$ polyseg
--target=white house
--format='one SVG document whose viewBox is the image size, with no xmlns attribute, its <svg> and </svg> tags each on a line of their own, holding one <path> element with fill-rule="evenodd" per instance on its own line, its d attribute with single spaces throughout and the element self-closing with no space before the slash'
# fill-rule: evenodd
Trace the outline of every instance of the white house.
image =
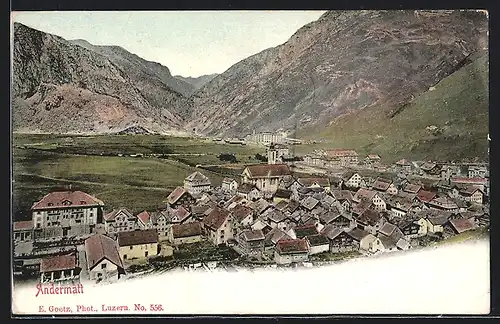
<svg viewBox="0 0 500 324">
<path fill-rule="evenodd" d="M 121 275 L 125 273 L 122 260 L 119 253 L 117 243 L 109 237 L 101 234 L 96 234 L 85 240 L 84 245 L 86 254 L 86 258 L 89 276 L 91 280 L 99 281 L 104 280 L 114 280 L 119 279 Z"/>
<path fill-rule="evenodd" d="M 312 255 L 327 252 L 330 250 L 330 242 L 327 237 L 321 234 L 317 234 L 315 235 L 307 236 L 306 239 L 308 243 L 310 251 L 309 254 Z"/>
<path fill-rule="evenodd" d="M 291 263 L 308 261 L 309 255 L 309 246 L 306 239 L 299 239 L 283 240 L 284 239 L 277 241 L 275 249 L 274 259 L 277 264 L 289 264 Z"/>
<path fill-rule="evenodd" d="M 184 189 L 189 193 L 192 195 L 198 195 L 211 189 L 211 183 L 210 179 L 201 173 L 197 171 L 187 177 L 184 181 Z"/>
<path fill-rule="evenodd" d="M 224 178 L 222 182 L 222 189 L 232 192 L 234 192 L 238 189 L 238 185 L 237 181 L 231 178 Z"/>
<path fill-rule="evenodd" d="M 210 212 L 203 220 L 203 225 L 206 234 L 209 240 L 215 245 L 226 244 L 228 240 L 233 239 L 234 237 L 229 216 L 231 211 L 218 207 L 214 207 Z"/>
<path fill-rule="evenodd" d="M 346 187 L 355 188 L 359 188 L 361 185 L 362 178 L 358 173 L 351 171 L 346 171 L 342 176 L 343 183 Z"/>
</svg>

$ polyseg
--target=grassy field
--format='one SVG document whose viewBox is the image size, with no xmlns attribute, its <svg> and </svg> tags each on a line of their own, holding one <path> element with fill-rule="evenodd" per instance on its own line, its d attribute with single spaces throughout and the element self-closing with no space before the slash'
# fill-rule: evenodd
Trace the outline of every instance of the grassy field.
<svg viewBox="0 0 500 324">
<path fill-rule="evenodd" d="M 264 149 L 246 146 L 210 143 L 195 139 L 160 136 L 82 136 L 15 134 L 13 140 L 13 205 L 14 219 L 29 219 L 31 205 L 50 191 L 71 188 L 85 191 L 97 197 L 105 202 L 107 210 L 123 206 L 134 212 L 139 212 L 145 209 L 150 210 L 164 205 L 162 202 L 175 187 L 183 184 L 183 179 L 196 170 L 200 170 L 211 179 L 214 185 L 219 185 L 225 175 L 238 176 L 245 164 L 258 163 L 254 158 L 256 153 L 264 154 Z M 239 161 L 235 164 L 229 165 L 216 157 L 221 153 L 233 153 Z M 201 169 L 195 168 L 200 163 L 218 166 Z M 145 157 L 133 157 L 129 155 L 142 154 Z M 158 154 L 165 155 L 158 158 Z"/>
<path fill-rule="evenodd" d="M 440 81 L 434 88 L 424 92 L 406 105 L 401 107 L 375 106 L 352 114 L 339 117 L 330 126 L 303 131 L 303 138 L 324 141 L 316 147 L 340 147 L 356 149 L 360 154 L 379 153 L 384 161 L 391 164 L 401 158 L 446 160 L 478 157 L 480 159 L 487 159 L 488 109 L 488 57 L 484 56 Z"/>
</svg>

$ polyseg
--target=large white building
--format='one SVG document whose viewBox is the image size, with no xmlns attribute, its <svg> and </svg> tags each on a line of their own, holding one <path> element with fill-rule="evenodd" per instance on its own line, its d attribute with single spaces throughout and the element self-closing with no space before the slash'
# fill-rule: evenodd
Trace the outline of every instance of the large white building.
<svg viewBox="0 0 500 324">
<path fill-rule="evenodd" d="M 64 237 L 75 235 L 88 234 L 93 233 L 96 224 L 101 223 L 102 211 L 104 204 L 102 201 L 81 191 L 64 191 L 49 193 L 31 207 L 35 238 Z"/>
<path fill-rule="evenodd" d="M 197 171 L 187 177 L 184 181 L 184 189 L 189 193 L 192 195 L 198 195 L 211 189 L 211 183 L 210 179 L 201 173 Z"/>
<path fill-rule="evenodd" d="M 269 132 L 255 133 L 255 131 L 254 130 L 253 134 L 246 136 L 245 141 L 260 144 L 282 143 L 285 143 L 286 137 L 286 133 L 282 132 L 274 133 Z"/>
</svg>

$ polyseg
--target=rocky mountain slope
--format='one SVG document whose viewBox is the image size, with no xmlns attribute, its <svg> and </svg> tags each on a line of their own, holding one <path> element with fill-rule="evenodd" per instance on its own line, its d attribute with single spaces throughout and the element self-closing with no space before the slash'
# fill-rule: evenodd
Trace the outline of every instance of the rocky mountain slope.
<svg viewBox="0 0 500 324">
<path fill-rule="evenodd" d="M 210 74 L 208 75 L 204 75 L 197 77 L 184 77 L 179 75 L 173 76 L 176 78 L 182 81 L 191 85 L 192 86 L 192 90 L 189 94 L 189 95 L 195 92 L 205 85 L 205 84 L 209 82 L 219 74 Z"/>
<path fill-rule="evenodd" d="M 149 82 L 150 79 L 159 79 L 169 88 L 185 96 L 189 95 L 195 91 L 195 87 L 191 83 L 173 76 L 168 68 L 156 62 L 148 61 L 130 52 L 119 46 L 110 46 L 94 45 L 85 40 L 78 39 L 80 40 L 71 40 L 70 42 L 96 52 L 105 56 L 118 66 L 122 68 L 125 72 L 129 72 L 130 76 L 134 82 Z"/>
<path fill-rule="evenodd" d="M 355 147 L 359 154 L 378 153 L 386 162 L 394 162 L 402 158 L 421 160 L 433 159 L 444 160 L 478 159 L 483 161 L 488 159 L 489 108 L 489 65 L 488 52 L 477 58 L 472 57 L 473 61 L 419 95 L 396 111 L 385 105 L 371 107 L 338 117 L 328 127 L 303 129 L 297 136 L 306 139 L 321 139 L 319 146 L 330 147 Z"/>
<path fill-rule="evenodd" d="M 141 126 L 151 131 L 164 133 L 181 130 L 184 123 L 179 113 L 179 107 L 186 107 L 182 102 L 184 97 L 164 83 L 170 71 L 158 64 L 140 59 L 120 48 L 108 48 L 101 51 L 94 51 L 52 35 L 15 23 L 14 28 L 12 75 L 13 131 L 28 132 L 73 133 L 99 133 L 114 132 L 134 126 Z M 114 56 L 108 53 L 119 53 Z"/>
<path fill-rule="evenodd" d="M 467 61 L 468 56 L 487 47 L 487 16 L 483 13 L 472 11 L 329 11 L 316 21 L 301 28 L 285 43 L 277 47 L 265 50 L 236 64 L 204 86 L 190 98 L 194 111 L 187 127 L 211 135 L 244 135 L 252 131 L 291 130 L 299 122 L 299 127 L 324 126 L 340 115 L 347 114 L 378 105 L 385 105 L 390 113 L 399 109 L 413 98 L 463 66 Z"/>
</svg>

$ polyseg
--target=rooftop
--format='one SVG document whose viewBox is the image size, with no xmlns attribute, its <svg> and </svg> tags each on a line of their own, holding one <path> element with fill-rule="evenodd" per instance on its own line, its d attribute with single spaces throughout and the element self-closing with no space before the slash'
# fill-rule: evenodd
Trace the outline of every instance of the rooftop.
<svg viewBox="0 0 500 324">
<path fill-rule="evenodd" d="M 102 201 L 84 192 L 80 191 L 63 191 L 59 192 L 52 192 L 44 196 L 41 200 L 37 202 L 32 206 L 32 210 L 48 209 L 57 208 L 81 207 L 96 206 L 103 206 L 104 204 Z"/>
<path fill-rule="evenodd" d="M 127 246 L 140 245 L 147 244 L 158 243 L 158 233 L 156 229 L 149 229 L 145 230 L 138 230 L 123 232 L 119 232 L 117 240 L 119 246 Z"/>
</svg>

